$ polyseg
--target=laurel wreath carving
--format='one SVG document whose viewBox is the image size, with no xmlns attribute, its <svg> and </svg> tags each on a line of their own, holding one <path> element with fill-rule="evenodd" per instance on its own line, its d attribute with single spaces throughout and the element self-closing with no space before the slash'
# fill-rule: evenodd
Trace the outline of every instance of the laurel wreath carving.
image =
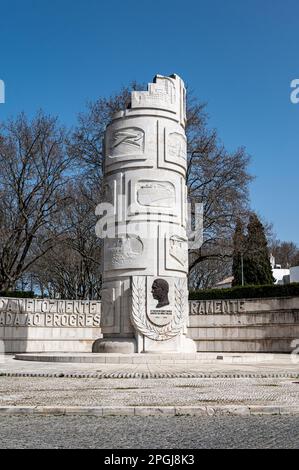
<svg viewBox="0 0 299 470">
<path fill-rule="evenodd" d="M 132 282 L 132 299 L 131 320 L 133 324 L 140 333 L 149 338 L 156 341 L 162 341 L 170 339 L 178 335 L 185 324 L 187 312 L 186 305 L 187 300 L 186 291 L 185 280 L 183 279 L 176 282 L 174 287 L 175 291 L 175 313 L 171 322 L 167 325 L 162 327 L 158 327 L 152 324 L 148 319 L 146 313 L 146 298 L 145 277 L 139 276 L 134 276 Z"/>
</svg>

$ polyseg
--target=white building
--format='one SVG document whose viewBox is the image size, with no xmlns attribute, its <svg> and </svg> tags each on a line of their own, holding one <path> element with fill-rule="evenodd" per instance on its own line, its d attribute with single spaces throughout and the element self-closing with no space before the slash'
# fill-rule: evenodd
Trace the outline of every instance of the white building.
<svg viewBox="0 0 299 470">
<path fill-rule="evenodd" d="M 281 285 L 290 283 L 290 269 L 283 269 L 280 265 L 276 264 L 275 259 L 275 258 L 271 253 L 270 257 L 270 261 L 272 269 L 272 273 L 275 280 L 275 284 L 277 285 Z"/>
<path fill-rule="evenodd" d="M 274 267 L 276 268 L 272 268 L 272 273 L 275 280 L 275 284 L 277 285 L 281 285 L 290 283 L 290 269 L 283 269 L 279 267 Z"/>
</svg>

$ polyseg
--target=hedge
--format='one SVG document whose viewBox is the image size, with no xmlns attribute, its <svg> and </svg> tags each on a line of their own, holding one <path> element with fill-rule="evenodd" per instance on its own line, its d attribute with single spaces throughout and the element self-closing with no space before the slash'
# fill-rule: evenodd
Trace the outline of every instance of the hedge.
<svg viewBox="0 0 299 470">
<path fill-rule="evenodd" d="M 208 289 L 204 290 L 190 291 L 189 296 L 190 300 L 202 300 L 235 299 L 260 298 L 283 297 L 288 297 L 299 296 L 299 283 L 291 283 L 293 284 L 281 285 L 269 285 L 236 287 L 224 289 Z"/>
<path fill-rule="evenodd" d="M 299 283 L 291 283 L 293 284 L 281 285 L 271 285 L 253 286 L 236 287 L 225 289 L 211 289 L 192 291 L 189 292 L 189 300 L 208 300 L 235 299 L 258 298 L 285 297 L 299 297 Z M 34 292 L 28 291 L 0 291 L 0 297 L 25 298 L 35 298 Z"/>
<path fill-rule="evenodd" d="M 4 297 L 21 298 L 33 298 L 35 297 L 34 292 L 30 291 L 0 291 L 0 297 Z"/>
</svg>

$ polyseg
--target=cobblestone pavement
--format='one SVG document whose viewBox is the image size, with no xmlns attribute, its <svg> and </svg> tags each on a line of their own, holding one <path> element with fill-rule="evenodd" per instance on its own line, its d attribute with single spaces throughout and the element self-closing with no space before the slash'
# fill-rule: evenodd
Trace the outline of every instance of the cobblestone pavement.
<svg viewBox="0 0 299 470">
<path fill-rule="evenodd" d="M 80 379 L 60 378 L 14 377 L 0 377 L 0 406 L 87 406 L 91 407 L 104 406 L 114 406 L 118 407 L 127 406 L 176 406 L 231 405 L 289 406 L 299 406 L 299 381 L 294 379 L 250 379 L 242 378 L 234 379 L 230 378 L 216 379 L 147 379 L 100 379 L 84 378 Z"/>
<path fill-rule="evenodd" d="M 121 449 L 185 449 L 216 448 L 299 448 L 299 434 L 298 417 L 204 417 L 146 417 L 116 417 L 110 418 L 82 417 L 25 417 L 17 416 L 6 417 L 0 416 L 0 448 L 86 448 Z M 107 456 L 112 456 L 108 451 Z"/>
</svg>

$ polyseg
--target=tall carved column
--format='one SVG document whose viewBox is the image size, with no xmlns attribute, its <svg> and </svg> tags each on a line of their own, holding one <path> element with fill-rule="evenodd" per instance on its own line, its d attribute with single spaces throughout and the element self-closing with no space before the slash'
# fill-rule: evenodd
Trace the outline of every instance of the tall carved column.
<svg viewBox="0 0 299 470">
<path fill-rule="evenodd" d="M 183 81 L 176 75 L 166 77 L 158 75 L 148 87 L 148 91 L 132 92 L 130 109 L 116 113 L 106 130 L 104 172 L 105 212 L 98 224 L 98 230 L 106 235 L 104 246 L 102 305 L 102 330 L 104 338 L 94 344 L 94 352 L 195 352 L 195 344 L 185 336 L 188 316 L 188 292 L 187 283 L 188 261 L 188 242 L 186 234 L 187 206 L 186 174 L 187 156 L 185 131 L 186 115 L 186 92 Z"/>
</svg>

